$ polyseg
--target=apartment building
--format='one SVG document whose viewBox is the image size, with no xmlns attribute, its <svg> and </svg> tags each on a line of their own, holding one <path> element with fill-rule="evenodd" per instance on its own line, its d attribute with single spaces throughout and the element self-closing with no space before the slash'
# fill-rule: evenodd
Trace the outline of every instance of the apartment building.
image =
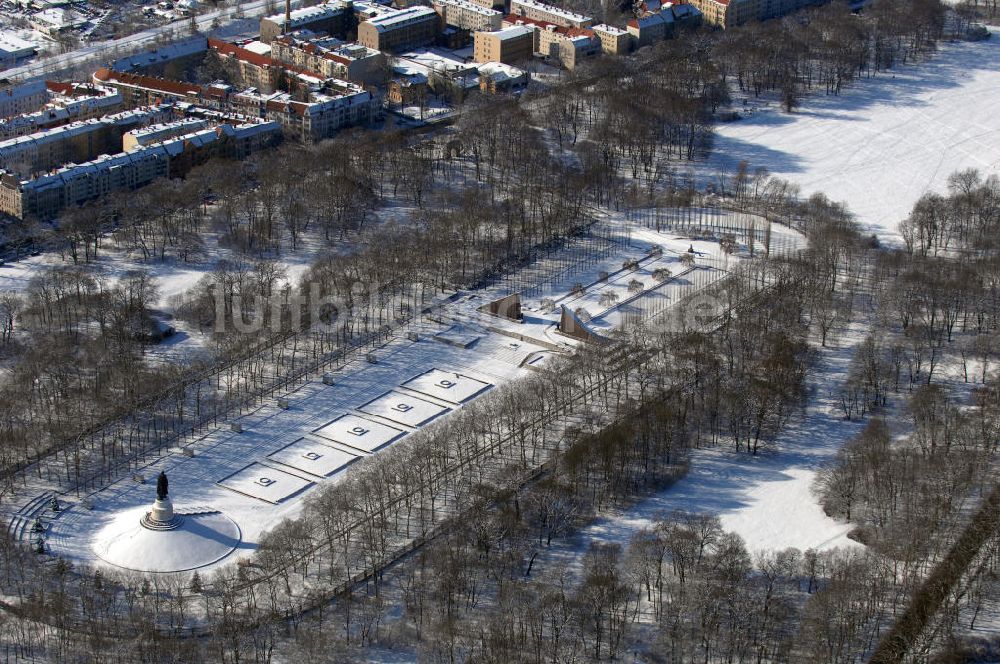
<svg viewBox="0 0 1000 664">
<path fill-rule="evenodd" d="M 697 7 L 702 14 L 706 23 L 719 27 L 726 28 L 745 23 L 752 19 L 756 19 L 758 11 L 759 0 L 693 0 L 692 4 Z"/>
<path fill-rule="evenodd" d="M 533 0 L 510 0 L 510 14 L 516 16 L 550 23 L 558 26 L 581 29 L 590 27 L 593 23 L 593 18 Z"/>
<path fill-rule="evenodd" d="M 0 139 L 26 135 L 72 122 L 97 117 L 118 111 L 123 107 L 123 100 L 120 94 L 112 88 L 87 84 L 47 82 L 46 86 L 50 96 L 49 100 L 41 110 L 0 120 Z"/>
<path fill-rule="evenodd" d="M 356 43 L 348 44 L 334 38 L 324 38 L 308 33 L 301 32 L 276 38 L 271 43 L 271 56 L 274 60 L 315 72 L 325 78 L 333 78 L 371 85 L 376 85 L 382 82 L 385 62 L 384 56 L 378 51 Z"/>
<path fill-rule="evenodd" d="M 21 84 L 16 84 L 4 79 L 0 81 L 0 118 L 6 118 L 39 110 L 48 100 L 48 91 L 44 81 L 37 81 Z"/>
<path fill-rule="evenodd" d="M 247 91 L 233 95 L 230 99 L 231 105 L 243 113 L 277 123 L 282 129 L 285 136 L 308 144 L 333 136 L 339 129 L 350 126 L 368 124 L 376 120 L 381 115 L 381 100 L 370 92 L 354 84 L 343 81 L 326 81 L 321 91 L 310 93 L 308 101 L 299 101 L 286 93 L 263 94 L 255 91 Z"/>
<path fill-rule="evenodd" d="M 778 17 L 809 6 L 821 4 L 826 0 L 688 0 L 690 4 L 701 12 L 706 23 L 723 28 L 738 26 L 754 20 L 765 20 Z"/>
<path fill-rule="evenodd" d="M 523 25 L 515 26 L 491 32 L 476 32 L 474 38 L 474 58 L 477 63 L 496 62 L 508 64 L 516 63 L 530 59 L 534 53 L 535 37 L 533 30 Z"/>
<path fill-rule="evenodd" d="M 236 125 L 226 124 L 169 137 L 131 151 L 102 155 L 88 162 L 68 165 L 32 179 L 21 179 L 8 172 L 0 172 L 0 211 L 18 218 L 33 216 L 43 220 L 53 218 L 64 208 L 102 197 L 114 192 L 135 190 L 161 177 L 182 177 L 192 168 L 214 156 L 244 158 L 256 151 L 270 147 L 281 139 L 281 127 L 276 123 L 261 122 Z"/>
<path fill-rule="evenodd" d="M 268 45 L 278 36 L 299 30 L 306 29 L 316 32 L 325 32 L 335 36 L 344 36 L 355 27 L 353 3 L 348 0 L 295 9 L 290 14 L 290 21 L 286 21 L 286 15 L 282 13 L 262 18 L 259 27 L 261 41 Z"/>
<path fill-rule="evenodd" d="M 324 81 L 316 77 L 295 74 L 299 94 L 294 96 L 284 92 L 266 93 L 253 89 L 239 93 L 227 87 L 199 86 L 155 78 L 109 71 L 105 69 L 94 74 L 95 79 L 117 88 L 129 99 L 166 98 L 218 110 L 231 111 L 254 118 L 264 119 L 278 123 L 283 129 L 286 136 L 306 142 L 311 142 L 329 137 L 341 127 L 371 122 L 380 112 L 380 101 L 369 92 L 355 84 L 334 79 Z M 305 97 L 308 101 L 299 101 L 299 96 Z"/>
<path fill-rule="evenodd" d="M 173 137 L 189 134 L 208 128 L 209 124 L 208 120 L 201 118 L 186 118 L 173 122 L 154 124 L 149 126 L 131 130 L 123 134 L 121 149 L 126 153 L 145 148 Z"/>
<path fill-rule="evenodd" d="M 21 180 L 9 173 L 0 173 L 0 211 L 18 218 L 24 218 L 30 216 L 45 220 L 53 218 L 65 207 L 101 197 L 116 191 L 137 189 L 169 173 L 169 159 L 164 149 L 152 149 L 136 152 L 102 156 L 90 162 L 68 166 L 31 180 Z"/>
<path fill-rule="evenodd" d="M 89 161 L 104 153 L 121 151 L 123 134 L 135 128 L 172 119 L 173 107 L 151 107 L 77 122 L 23 136 L 0 141 L 0 168 L 11 173 L 26 176 L 71 162 Z"/>
<path fill-rule="evenodd" d="M 210 54 L 226 65 L 231 72 L 230 81 L 242 87 L 254 87 L 266 93 L 274 92 L 283 81 L 285 74 L 285 67 L 280 63 L 276 62 L 269 57 L 221 40 L 210 38 L 208 42 Z"/>
<path fill-rule="evenodd" d="M 100 68 L 92 76 L 95 83 L 112 87 L 120 93 L 127 108 L 158 104 L 168 101 L 182 101 L 198 103 L 208 96 L 208 90 L 197 84 L 177 81 L 145 75 L 114 71 L 107 68 Z"/>
<path fill-rule="evenodd" d="M 698 9 L 690 4 L 678 4 L 651 2 L 641 4 L 642 10 L 640 16 L 627 22 L 626 30 L 631 35 L 636 49 L 674 36 L 679 28 L 688 27 L 696 27 L 701 23 L 702 15 Z"/>
<path fill-rule="evenodd" d="M 534 38 L 534 51 L 561 64 L 564 68 L 572 70 L 585 59 L 599 55 L 602 51 L 602 43 L 593 30 L 561 26 L 543 20 L 511 15 L 504 17 L 504 26 L 509 27 L 524 27 L 531 30 Z"/>
<path fill-rule="evenodd" d="M 617 27 L 604 24 L 594 25 L 592 29 L 594 34 L 599 40 L 601 44 L 601 48 L 604 53 L 614 55 L 623 55 L 629 53 L 632 49 L 632 37 L 628 31 Z"/>
<path fill-rule="evenodd" d="M 431 7 L 415 6 L 405 9 L 380 15 L 364 21 L 358 25 L 358 42 L 365 46 L 376 50 L 394 52 L 429 45 L 435 41 L 440 31 L 440 17 Z"/>
<path fill-rule="evenodd" d="M 642 16 L 629 20 L 626 26 L 626 30 L 632 37 L 636 48 L 644 47 L 671 37 L 674 33 L 675 23 L 672 12 L 668 9 L 663 11 L 649 12 Z"/>
<path fill-rule="evenodd" d="M 602 51 L 601 42 L 592 31 L 574 28 L 567 28 L 565 33 L 557 30 L 548 30 L 540 31 L 540 52 L 556 60 L 566 69 L 572 70 L 586 59 L 599 55 Z"/>
<path fill-rule="evenodd" d="M 432 0 L 432 6 L 442 18 L 444 24 L 457 27 L 471 31 L 495 31 L 500 29 L 503 14 L 490 8 L 486 8 L 465 0 Z"/>
</svg>

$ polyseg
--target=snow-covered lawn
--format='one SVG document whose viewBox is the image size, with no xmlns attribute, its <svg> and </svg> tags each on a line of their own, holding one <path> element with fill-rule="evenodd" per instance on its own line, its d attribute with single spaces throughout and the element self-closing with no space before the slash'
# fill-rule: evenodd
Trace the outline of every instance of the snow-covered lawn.
<svg viewBox="0 0 1000 664">
<path fill-rule="evenodd" d="M 906 216 L 917 199 L 928 190 L 944 191 L 949 173 L 974 166 L 986 175 L 1000 172 L 1000 125 L 997 120 L 997 100 L 1000 96 L 1000 36 L 994 28 L 993 38 L 985 42 L 944 44 L 930 61 L 880 74 L 877 78 L 861 80 L 838 96 L 815 95 L 806 99 L 801 109 L 790 115 L 774 109 L 761 110 L 742 120 L 720 125 L 710 168 L 726 165 L 731 175 L 740 160 L 746 159 L 753 168 L 766 167 L 771 173 L 798 183 L 806 194 L 821 192 L 833 200 L 846 202 L 862 224 L 883 236 L 898 237 L 896 226 Z"/>
</svg>

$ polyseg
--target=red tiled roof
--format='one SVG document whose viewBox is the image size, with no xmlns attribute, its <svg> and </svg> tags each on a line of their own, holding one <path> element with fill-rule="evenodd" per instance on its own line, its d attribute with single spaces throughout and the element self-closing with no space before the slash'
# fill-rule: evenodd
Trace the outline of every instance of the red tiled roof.
<svg viewBox="0 0 1000 664">
<path fill-rule="evenodd" d="M 208 46 L 222 53 L 261 67 L 274 66 L 275 62 L 272 58 L 248 50 L 227 42 L 213 38 L 208 38 Z"/>
<path fill-rule="evenodd" d="M 265 108 L 270 111 L 285 112 L 286 110 L 286 103 L 281 101 L 275 100 L 268 100 L 265 104 Z"/>
<path fill-rule="evenodd" d="M 65 95 L 72 95 L 75 88 L 74 84 L 54 81 L 46 81 L 46 86 L 48 90 L 54 92 Z"/>
<path fill-rule="evenodd" d="M 302 102 L 289 102 L 288 104 L 289 110 L 293 112 L 297 115 L 303 116 L 310 105 Z"/>
<path fill-rule="evenodd" d="M 514 14 L 510 14 L 504 17 L 503 22 L 512 24 L 513 25 L 517 25 L 519 21 L 525 25 L 535 25 L 545 30 L 548 26 L 554 26 L 559 27 L 557 24 L 538 19 L 533 19 L 523 16 L 519 16 Z"/>
<path fill-rule="evenodd" d="M 352 61 L 348 58 L 335 54 L 331 53 L 327 53 L 323 55 L 324 59 L 346 65 L 350 65 Z"/>
<path fill-rule="evenodd" d="M 94 79 L 104 82 L 116 82 L 126 85 L 162 92 L 176 96 L 188 96 L 201 94 L 204 90 L 199 85 L 122 72 L 112 71 L 106 68 L 100 68 L 93 75 Z"/>
<path fill-rule="evenodd" d="M 526 25 L 533 25 L 538 27 L 543 30 L 547 30 L 551 27 L 558 33 L 570 37 L 586 36 L 590 37 L 594 36 L 593 30 L 583 28 L 565 27 L 548 21 L 510 14 L 502 20 L 515 26 L 519 21 Z"/>
<path fill-rule="evenodd" d="M 260 67 L 275 67 L 296 73 L 319 78 L 324 78 L 321 74 L 310 70 L 294 66 L 248 50 L 227 42 L 209 37 L 208 42 L 210 47 L 224 54 Z"/>
</svg>

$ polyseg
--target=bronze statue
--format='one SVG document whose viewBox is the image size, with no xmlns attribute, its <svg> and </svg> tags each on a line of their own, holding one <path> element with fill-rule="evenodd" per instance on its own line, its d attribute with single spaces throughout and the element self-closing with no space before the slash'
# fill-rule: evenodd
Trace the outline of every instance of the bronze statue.
<svg viewBox="0 0 1000 664">
<path fill-rule="evenodd" d="M 167 497 L 168 493 L 168 481 L 167 477 L 162 470 L 158 477 L 157 484 L 157 500 L 163 500 Z"/>
</svg>

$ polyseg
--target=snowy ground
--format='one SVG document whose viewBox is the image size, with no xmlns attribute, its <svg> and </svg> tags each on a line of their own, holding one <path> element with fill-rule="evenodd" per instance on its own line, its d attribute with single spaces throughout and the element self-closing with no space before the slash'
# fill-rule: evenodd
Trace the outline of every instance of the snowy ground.
<svg viewBox="0 0 1000 664">
<path fill-rule="evenodd" d="M 814 95 L 806 99 L 802 108 L 790 116 L 775 109 L 760 110 L 743 120 L 720 125 L 710 168 L 726 167 L 732 175 L 739 160 L 747 160 L 753 168 L 766 167 L 773 174 L 799 184 L 805 193 L 823 192 L 833 200 L 846 202 L 862 224 L 880 235 L 898 238 L 897 224 L 906 217 L 916 200 L 928 190 L 943 191 L 949 173 L 974 166 L 986 175 L 1000 172 L 1000 136 L 996 115 L 996 100 L 1000 94 L 1000 35 L 995 31 L 992 39 L 983 42 L 946 44 L 928 61 L 859 81 L 839 96 Z"/>
</svg>

